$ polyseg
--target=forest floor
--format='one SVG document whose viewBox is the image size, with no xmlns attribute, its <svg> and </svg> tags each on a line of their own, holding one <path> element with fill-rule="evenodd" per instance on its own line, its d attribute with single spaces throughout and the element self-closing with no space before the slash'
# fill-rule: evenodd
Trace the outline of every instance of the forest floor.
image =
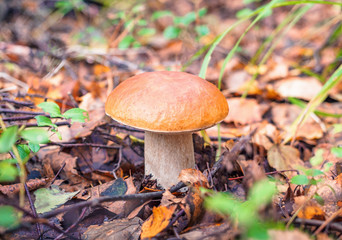
<svg viewBox="0 0 342 240">
<path fill-rule="evenodd" d="M 2 0 L 0 7 L 0 239 L 141 239 L 145 238 L 168 239 L 311 239 L 336 239 L 342 235 L 342 170 L 341 166 L 342 152 L 342 66 L 342 24 L 341 3 L 323 4 L 321 0 L 315 3 L 279 5 L 285 1 L 164 0 L 138 1 L 46 1 L 42 0 L 14 1 Z M 118 123 L 106 116 L 104 107 L 108 94 L 124 80 L 141 72 L 162 71 L 184 71 L 200 76 L 219 87 L 229 104 L 229 114 L 220 125 L 193 134 L 196 169 L 186 169 L 181 174 L 177 185 L 165 191 L 157 185 L 156 181 L 144 176 L 144 132 Z M 230 30 L 216 46 L 212 44 L 224 32 Z M 249 15 L 260 8 L 264 15 Z M 43 142 L 46 132 L 49 137 Z"/>
</svg>

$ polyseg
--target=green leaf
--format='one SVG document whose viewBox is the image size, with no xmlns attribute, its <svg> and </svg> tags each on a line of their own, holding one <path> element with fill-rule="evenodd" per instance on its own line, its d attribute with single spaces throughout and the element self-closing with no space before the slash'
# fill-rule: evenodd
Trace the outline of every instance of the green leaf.
<svg viewBox="0 0 342 240">
<path fill-rule="evenodd" d="M 342 124 L 334 124 L 333 127 L 333 133 L 336 134 L 342 132 Z"/>
<path fill-rule="evenodd" d="M 317 202 L 321 205 L 323 206 L 324 204 L 324 200 L 321 196 L 316 193 L 315 193 L 314 197 Z"/>
<path fill-rule="evenodd" d="M 244 18 L 253 13 L 253 10 L 252 10 L 248 8 L 244 8 L 246 9 L 242 9 L 237 12 L 236 15 L 237 18 L 240 19 Z"/>
<path fill-rule="evenodd" d="M 297 175 L 291 178 L 291 183 L 298 185 L 307 185 L 309 182 L 309 180 L 307 176 L 305 175 Z"/>
<path fill-rule="evenodd" d="M 63 114 L 63 117 L 67 119 L 71 119 L 71 123 L 76 122 L 84 123 L 86 118 L 87 119 L 89 120 L 89 117 L 87 111 L 84 110 L 79 108 L 73 108 L 67 111 Z"/>
<path fill-rule="evenodd" d="M 140 36 L 145 36 L 150 35 L 150 36 L 155 34 L 156 32 L 157 31 L 153 28 L 143 28 L 139 30 L 137 34 Z"/>
<path fill-rule="evenodd" d="M 178 16 L 174 18 L 174 24 L 178 24 L 177 25 L 181 24 L 185 26 L 187 26 L 196 20 L 196 13 L 194 12 L 189 12 L 189 13 L 185 15 L 180 17 Z"/>
<path fill-rule="evenodd" d="M 326 162 L 328 163 L 324 164 L 324 170 L 322 171 L 327 172 L 331 169 L 330 168 L 334 165 L 332 162 Z"/>
<path fill-rule="evenodd" d="M 153 19 L 151 20 L 156 20 L 163 17 L 168 16 L 173 16 L 173 13 L 170 11 L 167 10 L 163 11 L 156 11 L 153 13 L 151 18 Z"/>
<path fill-rule="evenodd" d="M 41 144 L 46 143 L 49 141 L 49 137 L 47 131 L 43 129 L 37 128 L 27 128 L 20 132 L 21 137 L 34 144 Z"/>
<path fill-rule="evenodd" d="M 10 182 L 15 181 L 17 176 L 18 176 L 18 172 L 17 168 L 13 165 L 9 163 L 4 161 L 0 161 L 0 182 Z"/>
<path fill-rule="evenodd" d="M 17 144 L 17 149 L 19 153 L 19 155 L 21 159 L 24 164 L 29 160 L 30 154 L 30 147 L 29 149 L 28 145 L 24 144 L 19 144 L 18 146 Z"/>
<path fill-rule="evenodd" d="M 76 195 L 79 191 L 73 192 L 64 192 L 64 190 L 60 190 L 58 186 L 54 185 L 53 185 L 49 188 L 42 188 L 35 191 L 34 194 L 36 198 L 34 204 L 38 213 L 44 213 L 56 208 L 70 200 L 70 199 Z"/>
<path fill-rule="evenodd" d="M 336 157 L 341 158 L 342 156 L 342 147 L 335 147 L 331 148 L 331 153 L 335 155 Z"/>
<path fill-rule="evenodd" d="M 324 172 L 320 170 L 316 169 L 308 169 L 304 170 L 306 176 L 310 176 L 313 177 L 318 176 L 324 174 Z"/>
<path fill-rule="evenodd" d="M 274 183 L 269 181 L 268 179 L 265 179 L 254 184 L 254 185 L 250 191 L 249 196 L 249 201 L 253 202 L 256 206 L 264 205 L 269 203 L 272 199 L 273 196 L 276 192 L 276 188 Z"/>
<path fill-rule="evenodd" d="M 260 0 L 243 0 L 243 2 L 245 5 L 255 2 L 260 2 Z"/>
<path fill-rule="evenodd" d="M 198 15 L 199 17 L 203 17 L 207 12 L 207 8 L 202 8 L 198 10 Z"/>
<path fill-rule="evenodd" d="M 37 153 L 40 149 L 40 145 L 39 144 L 35 144 L 31 142 L 29 142 L 28 145 L 32 152 Z"/>
<path fill-rule="evenodd" d="M 207 197 L 205 200 L 205 206 L 210 210 L 219 213 L 228 215 L 234 213 L 238 206 L 241 206 L 241 202 L 238 201 L 231 196 L 227 194 L 223 193 L 218 193 L 213 196 Z"/>
<path fill-rule="evenodd" d="M 164 37 L 168 39 L 173 39 L 178 37 L 181 31 L 181 29 L 177 27 L 171 26 L 169 26 L 164 30 L 163 35 Z"/>
<path fill-rule="evenodd" d="M 38 107 L 42 108 L 45 112 L 49 113 L 51 117 L 60 117 L 62 116 L 61 113 L 59 106 L 54 102 L 43 102 L 38 105 Z"/>
<path fill-rule="evenodd" d="M 128 35 L 124 37 L 120 42 L 118 46 L 119 49 L 125 49 L 129 48 L 131 44 L 135 41 L 135 38 L 133 36 L 129 35 Z"/>
<path fill-rule="evenodd" d="M 5 130 L 4 130 L 0 137 L 0 153 L 4 153 L 10 151 L 14 143 L 16 142 L 17 138 L 18 126 L 13 126 L 9 127 Z"/>
<path fill-rule="evenodd" d="M 209 34 L 210 30 L 209 29 L 206 25 L 200 25 L 195 27 L 195 31 L 197 32 L 198 36 L 200 36 L 201 37 L 206 35 Z"/>
<path fill-rule="evenodd" d="M 57 125 L 52 123 L 51 119 L 45 116 L 38 115 L 40 116 L 36 116 L 35 118 L 37 121 L 37 125 L 41 127 L 47 126 L 57 128 Z"/>
<path fill-rule="evenodd" d="M 323 156 L 324 150 L 322 149 L 318 149 L 315 154 L 315 156 L 310 158 L 310 162 L 312 166 L 316 166 L 320 165 L 323 161 Z"/>
<path fill-rule="evenodd" d="M 9 229 L 13 228 L 19 225 L 19 216 L 14 207 L 5 205 L 1 206 L 0 207 L 0 229 L 2 228 Z"/>
<path fill-rule="evenodd" d="M 140 19 L 137 24 L 139 26 L 146 26 L 147 25 L 147 21 L 144 19 Z"/>
</svg>

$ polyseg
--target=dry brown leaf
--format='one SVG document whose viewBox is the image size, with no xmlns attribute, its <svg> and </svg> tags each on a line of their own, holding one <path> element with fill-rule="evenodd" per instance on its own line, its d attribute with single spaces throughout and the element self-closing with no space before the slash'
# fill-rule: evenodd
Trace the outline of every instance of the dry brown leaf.
<svg viewBox="0 0 342 240">
<path fill-rule="evenodd" d="M 154 237 L 159 233 L 161 232 L 168 226 L 172 216 L 174 212 L 177 207 L 176 205 L 171 205 L 173 206 L 166 207 L 164 206 L 154 207 L 152 216 L 146 221 L 143 223 L 142 228 L 141 239 L 150 238 Z"/>
<path fill-rule="evenodd" d="M 50 170 L 50 166 L 53 171 L 52 173 L 53 175 L 48 175 L 52 178 L 56 172 L 57 173 L 60 170 L 64 163 L 65 163 L 65 165 L 60 174 L 61 178 L 69 181 L 71 185 L 77 184 L 78 183 L 84 181 L 84 178 L 80 176 L 79 175 L 76 169 L 76 160 L 77 158 L 72 156 L 69 154 L 62 152 L 60 152 L 60 149 L 54 149 L 49 152 L 41 153 L 40 154 L 40 155 L 43 160 L 43 165 L 44 169 L 47 174 L 51 174 Z"/>
<path fill-rule="evenodd" d="M 271 240 L 295 240 L 299 239 L 304 240 L 309 240 L 311 239 L 309 235 L 305 233 L 298 230 L 286 230 L 288 231 L 282 230 L 276 230 L 272 229 L 267 231 L 269 235 Z"/>
<path fill-rule="evenodd" d="M 272 104 L 272 108 L 271 111 L 273 120 L 277 127 L 282 129 L 286 132 L 289 132 L 292 124 L 301 112 L 303 110 L 298 107 L 294 105 L 288 104 Z M 308 118 L 305 123 L 303 123 L 296 133 L 296 138 L 314 139 L 318 139 L 323 136 L 323 132 L 319 124 L 312 119 L 313 118 Z"/>
<path fill-rule="evenodd" d="M 93 195 L 92 198 L 102 196 L 109 196 L 107 195 L 113 196 L 114 191 L 118 191 L 119 192 L 115 194 L 117 195 L 123 195 L 132 194 L 136 193 L 136 189 L 133 183 L 133 179 L 134 178 L 130 177 L 124 180 L 120 179 L 119 179 L 97 186 L 99 188 L 95 190 L 96 187 L 94 187 Z M 124 208 L 127 203 L 126 201 L 117 201 L 115 202 L 108 202 L 101 204 L 110 211 L 115 213 L 117 214 L 121 214 L 128 215 L 131 209 Z M 117 188 L 119 188 L 117 184 L 114 183 L 120 180 L 120 190 Z M 125 190 L 125 193 L 122 192 Z"/>
<path fill-rule="evenodd" d="M 178 180 L 183 182 L 184 183 L 189 184 L 193 186 L 200 186 L 208 188 L 209 187 L 207 178 L 203 175 L 203 173 L 198 170 L 194 169 L 183 169 L 179 175 Z"/>
<path fill-rule="evenodd" d="M 163 194 L 161 201 L 161 205 L 166 207 L 173 204 L 177 204 L 179 203 L 183 200 L 182 198 L 178 198 L 174 195 L 168 190 L 166 190 Z"/>
<path fill-rule="evenodd" d="M 316 96 L 321 89 L 322 85 L 316 78 L 310 77 L 302 78 L 304 77 L 293 77 L 286 79 L 282 80 L 275 83 L 275 88 L 278 93 L 283 97 L 294 97 L 307 100 L 311 100 L 314 96 Z"/>
<path fill-rule="evenodd" d="M 302 166 L 303 165 L 303 161 L 301 161 L 299 151 L 295 148 L 291 146 L 275 144 L 268 150 L 267 157 L 269 163 L 271 167 L 272 167 L 279 171 L 282 170 L 297 169 L 298 166 Z M 289 174 L 288 172 L 287 175 Z"/>
<path fill-rule="evenodd" d="M 278 142 L 276 138 L 278 135 L 279 134 L 276 128 L 273 124 L 268 123 L 267 121 L 263 121 L 263 122 L 256 126 L 255 127 L 257 127 L 257 130 L 255 134 L 253 135 L 252 140 L 255 143 L 262 146 L 267 150 L 268 150 L 272 147 L 274 142 Z M 273 143 L 272 143 L 270 139 L 274 140 L 273 141 Z M 253 130 L 254 128 L 254 127 L 252 128 Z"/>
<path fill-rule="evenodd" d="M 254 99 L 230 98 L 228 102 L 230 110 L 229 115 L 225 118 L 224 122 L 233 122 L 236 124 L 240 124 L 244 125 L 246 124 L 250 124 L 254 122 L 260 122 L 262 119 L 263 114 L 269 109 L 266 105 L 260 104 Z"/>
<path fill-rule="evenodd" d="M 141 230 L 142 220 L 137 217 L 132 219 L 121 219 L 115 220 L 108 222 L 106 222 L 99 226 L 97 225 L 93 225 L 89 226 L 87 230 L 83 234 L 82 239 L 93 240 L 102 240 L 119 239 L 123 239 L 138 240 Z"/>
</svg>

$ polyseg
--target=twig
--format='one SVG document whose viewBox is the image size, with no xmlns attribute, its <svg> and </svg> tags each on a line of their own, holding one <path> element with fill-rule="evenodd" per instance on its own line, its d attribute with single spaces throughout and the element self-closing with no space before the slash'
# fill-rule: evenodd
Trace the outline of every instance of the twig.
<svg viewBox="0 0 342 240">
<path fill-rule="evenodd" d="M 43 112 L 38 112 L 26 111 L 16 110 L 8 109 L 4 109 L 0 108 L 0 113 L 18 114 L 36 115 L 44 115 L 48 117 L 49 117 L 49 115 Z"/>
<path fill-rule="evenodd" d="M 65 166 L 66 164 L 66 163 L 65 161 L 54 177 L 51 182 L 50 185 L 52 185 L 58 176 Z"/>
<path fill-rule="evenodd" d="M 296 174 L 299 174 L 299 171 L 298 170 L 290 169 L 288 170 L 283 170 L 268 172 L 264 174 L 266 175 L 270 175 L 277 174 L 290 171 L 294 171 L 298 173 Z M 229 178 L 228 179 L 229 181 L 242 179 L 246 176 L 239 176 L 241 177 Z"/>
<path fill-rule="evenodd" d="M 149 199 L 157 198 L 161 198 L 163 193 L 165 192 L 164 189 L 163 191 L 157 192 L 145 193 L 116 196 L 109 196 L 96 198 L 92 200 L 87 201 L 78 203 L 73 205 L 65 206 L 64 208 L 60 208 L 41 215 L 42 218 L 49 218 L 57 215 L 64 212 L 77 208 L 81 208 L 89 206 L 96 206 L 104 202 L 126 201 L 135 200 L 145 201 Z M 173 193 L 186 186 L 184 183 L 181 182 L 171 188 L 169 191 Z"/>
<path fill-rule="evenodd" d="M 68 92 L 68 95 L 71 101 L 75 108 L 78 108 L 79 106 L 72 94 L 71 92 Z"/>
<path fill-rule="evenodd" d="M 86 212 L 87 209 L 89 209 L 85 207 L 85 209 L 84 207 L 79 217 L 76 221 L 77 222 L 75 222 L 64 231 L 67 233 L 78 224 L 79 224 L 79 223 L 83 218 Z M 55 240 L 59 240 L 62 236 L 63 237 L 64 234 L 62 232 L 60 235 L 55 238 Z"/>
<path fill-rule="evenodd" d="M 325 221 L 314 233 L 313 235 L 315 235 L 313 236 L 317 235 L 330 223 L 338 216 L 341 214 L 342 210 L 342 208 L 341 208 L 334 213 L 327 219 Z"/>
<path fill-rule="evenodd" d="M 103 148 L 114 149 L 118 149 L 122 147 L 120 146 L 110 146 L 101 144 L 89 143 L 65 143 L 55 142 L 51 142 L 44 146 L 53 145 L 58 145 L 58 146 L 67 148 L 70 147 L 96 147 Z"/>
<path fill-rule="evenodd" d="M 33 115 L 31 116 L 27 116 L 15 117 L 11 117 L 3 118 L 3 121 L 9 122 L 14 121 L 21 121 L 33 119 L 36 117 Z"/>
<path fill-rule="evenodd" d="M 316 226 L 318 227 L 322 225 L 326 221 L 313 219 L 308 219 L 296 218 L 293 222 L 293 223 L 298 224 L 303 224 L 312 226 Z M 341 233 L 342 233 L 342 224 L 336 223 L 330 223 L 329 226 L 331 230 L 337 231 Z M 286 222 L 290 221 L 290 218 L 286 218 L 285 220 L 284 218 L 284 222 Z"/>
<path fill-rule="evenodd" d="M 247 143 L 255 133 L 257 129 L 254 129 L 251 133 L 245 136 L 241 137 L 239 141 L 236 143 L 228 154 L 232 157 L 234 158 L 237 157 L 238 153 L 240 153 L 243 149 Z M 211 171 L 212 176 L 216 174 L 219 169 L 221 168 L 222 162 L 224 158 L 224 155 L 222 154 L 218 161 L 214 164 Z"/>
<path fill-rule="evenodd" d="M 119 125 L 115 123 L 110 123 L 112 124 L 108 124 L 110 127 L 117 128 L 133 132 L 139 132 L 144 133 L 144 131 L 142 130 L 127 126 L 123 125 Z"/>
<path fill-rule="evenodd" d="M 0 101 L 3 101 L 19 105 L 31 107 L 35 105 L 34 104 L 33 102 L 28 102 L 18 101 L 4 97 L 2 98 L 0 98 Z"/>
<path fill-rule="evenodd" d="M 70 127 L 71 126 L 70 122 L 64 121 L 60 122 L 54 123 L 55 124 L 58 126 L 66 126 Z M 29 123 L 25 124 L 15 124 L 19 127 L 22 127 L 20 126 L 25 125 L 27 127 L 38 127 L 38 124 L 32 123 Z M 9 125 L 9 127 L 11 126 L 13 125 Z M 49 126 L 45 126 L 43 127 L 47 127 Z"/>
</svg>

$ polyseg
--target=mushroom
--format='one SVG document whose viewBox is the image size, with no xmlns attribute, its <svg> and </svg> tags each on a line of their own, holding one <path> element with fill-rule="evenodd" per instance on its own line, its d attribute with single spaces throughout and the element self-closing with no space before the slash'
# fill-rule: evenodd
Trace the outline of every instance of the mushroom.
<svg viewBox="0 0 342 240">
<path fill-rule="evenodd" d="M 194 150 L 192 136 L 193 132 L 211 127 L 221 121 L 227 116 L 229 109 L 226 99 L 216 86 L 197 76 L 183 72 L 161 71 L 156 72 L 148 72 L 137 75 L 127 79 L 112 91 L 108 97 L 105 106 L 106 114 L 118 122 L 130 126 L 140 129 L 145 130 L 145 144 L 144 148 L 145 162 L 145 175 L 152 174 L 153 179 L 157 179 L 157 181 L 162 187 L 167 188 L 177 183 L 178 176 L 183 169 L 195 167 Z"/>
</svg>

